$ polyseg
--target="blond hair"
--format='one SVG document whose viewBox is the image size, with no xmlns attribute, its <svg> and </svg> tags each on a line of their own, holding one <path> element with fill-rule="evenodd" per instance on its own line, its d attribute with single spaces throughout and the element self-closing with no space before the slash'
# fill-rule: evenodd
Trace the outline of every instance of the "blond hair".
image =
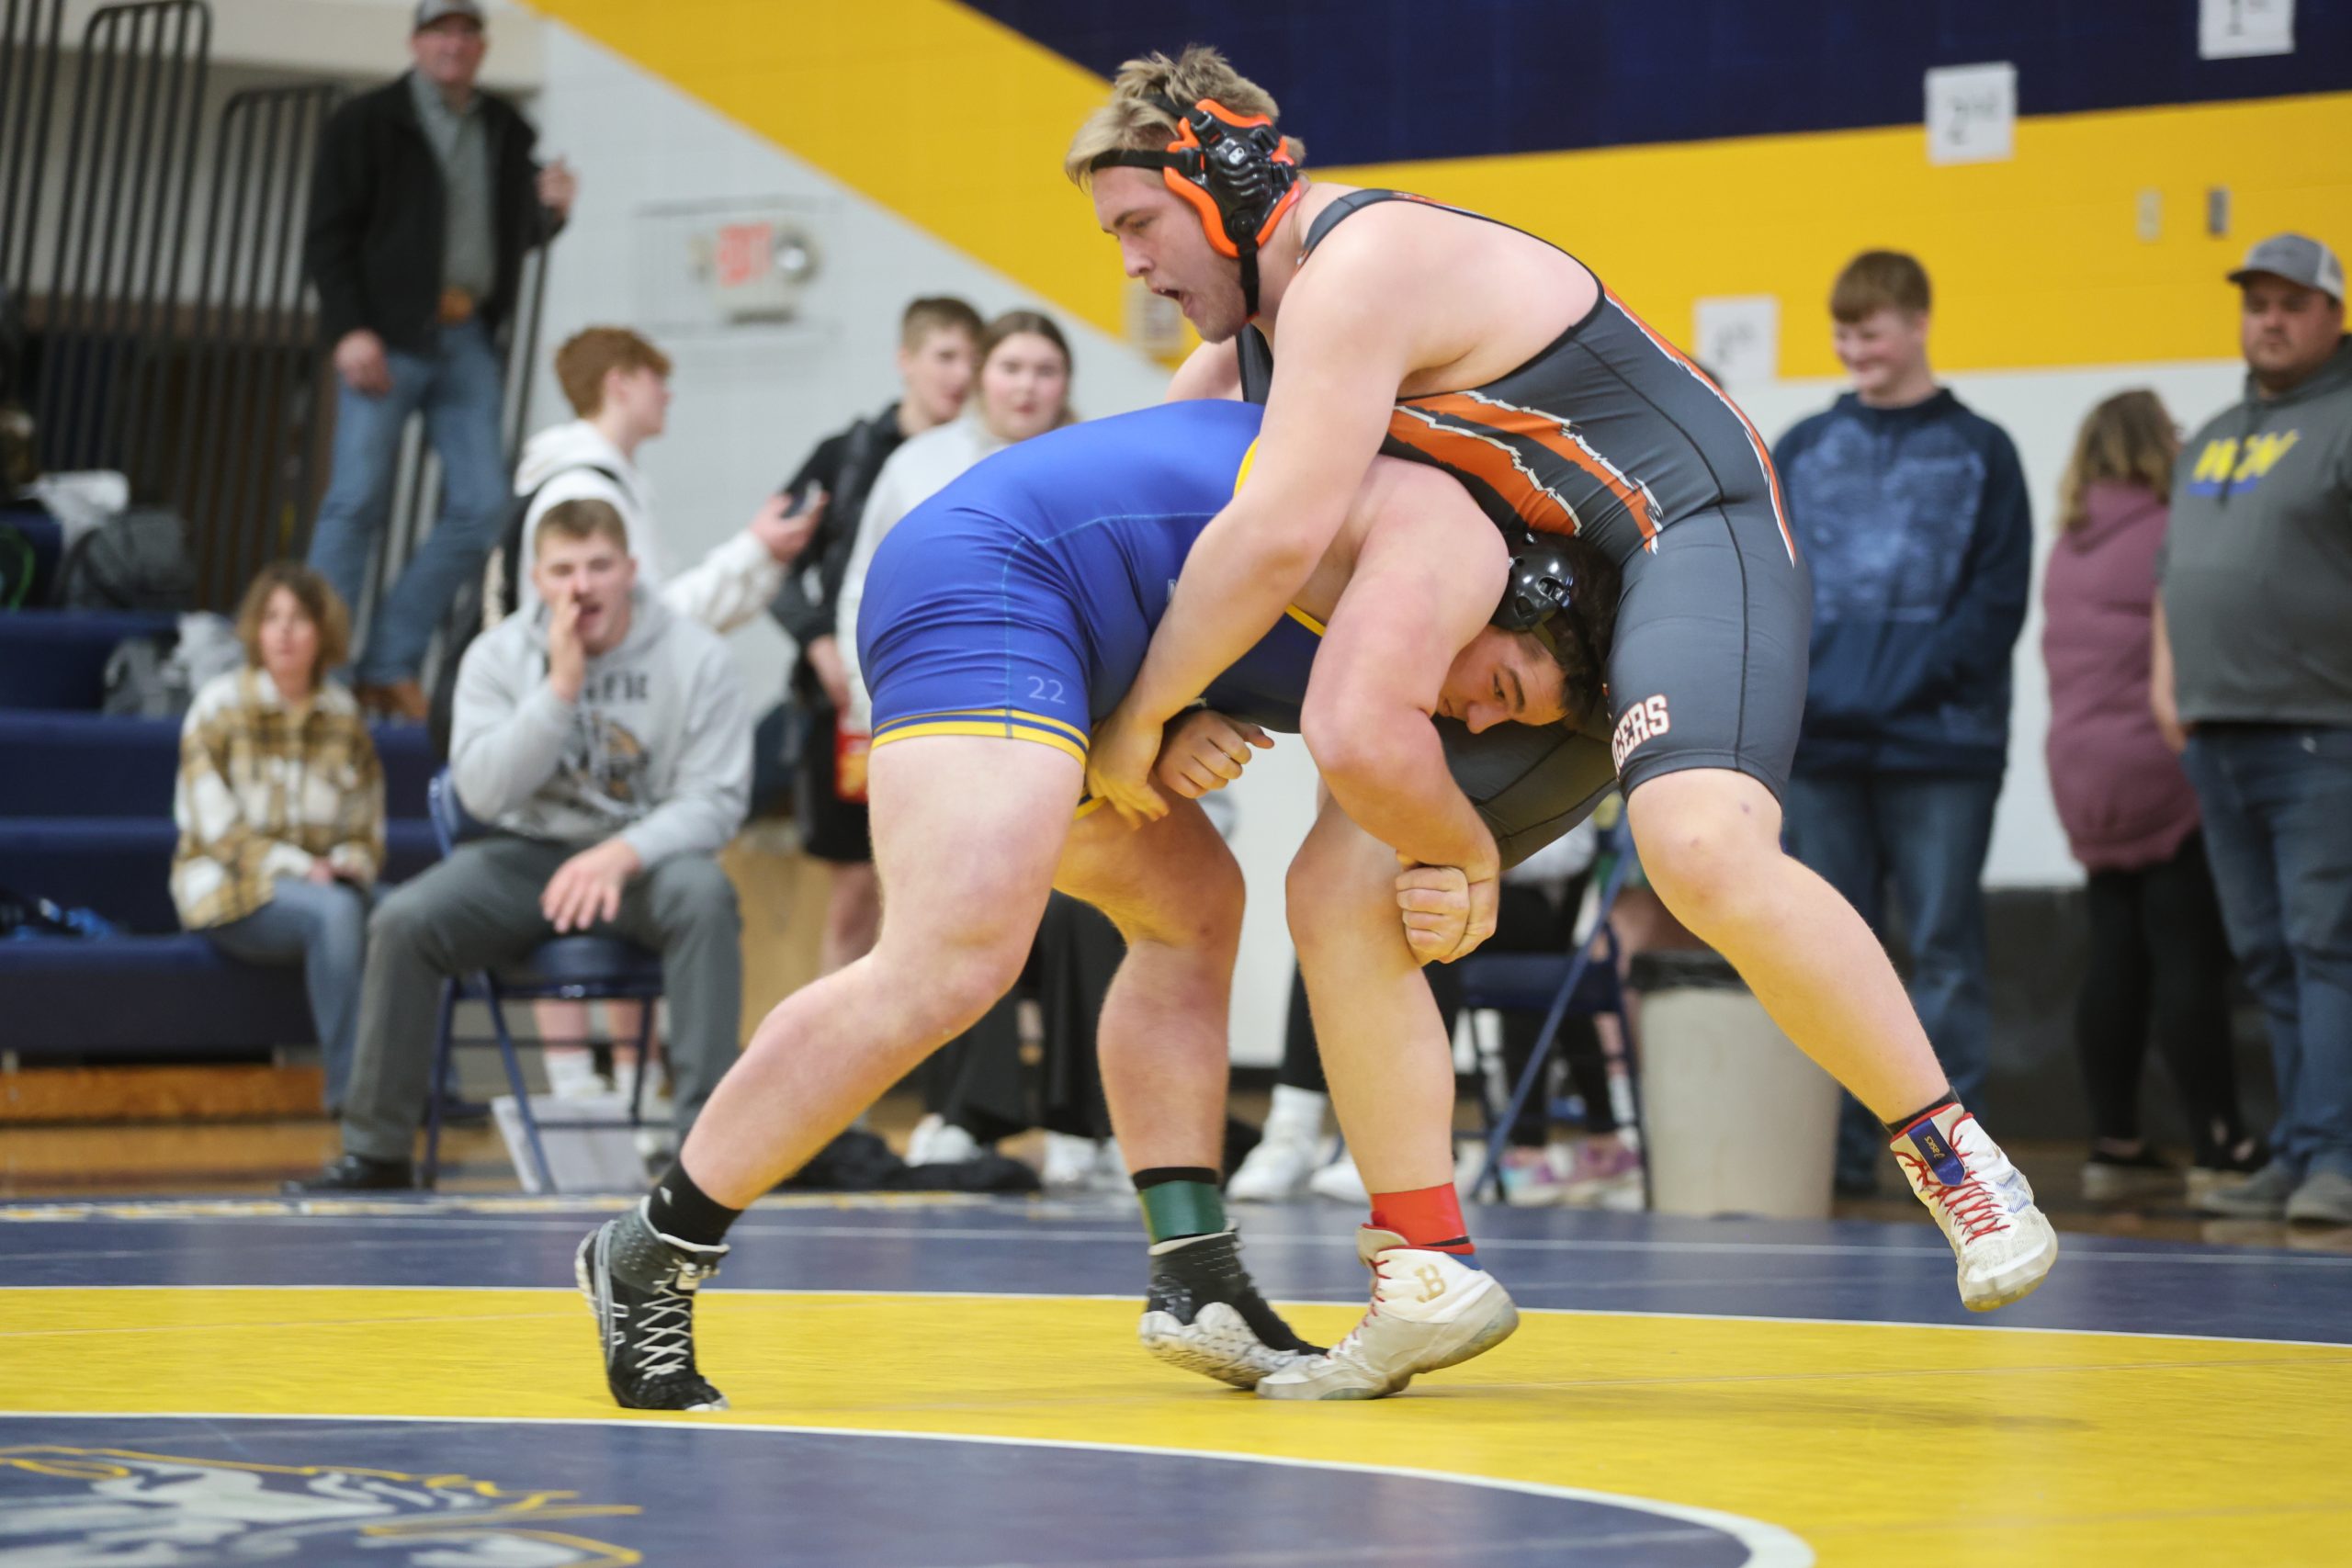
<svg viewBox="0 0 2352 1568">
<path fill-rule="evenodd" d="M 235 618 L 235 631 L 252 666 L 261 667 L 260 629 L 271 598 L 281 588 L 291 595 L 317 631 L 317 649 L 311 676 L 313 687 L 320 683 L 327 671 L 340 667 L 349 655 L 349 618 L 346 607 L 327 579 L 300 561 L 283 559 L 263 566 L 244 593 Z"/>
<path fill-rule="evenodd" d="M 1928 275 L 1919 262 L 1908 254 L 1891 251 L 1868 251 L 1857 256 L 1839 273 L 1829 298 L 1833 321 L 1852 326 L 1883 308 L 1920 315 L 1930 310 L 1931 293 Z"/>
<path fill-rule="evenodd" d="M 2160 498 L 2168 496 L 2178 442 L 2172 418 L 2154 390 L 2142 389 L 2113 395 L 2095 407 L 2084 420 L 2059 486 L 2059 516 L 2062 532 L 2072 534 L 2087 523 L 2087 493 L 2094 483 L 2108 479 L 2144 489 Z"/>
<path fill-rule="evenodd" d="M 1280 118 L 1273 97 L 1235 70 L 1216 49 L 1193 44 L 1174 60 L 1156 51 L 1124 62 L 1114 79 L 1111 100 L 1090 115 L 1074 136 L 1065 157 L 1065 175 L 1083 188 L 1090 184 L 1093 160 L 1105 152 L 1162 151 L 1177 139 L 1177 120 L 1159 100 L 1163 98 L 1185 108 L 1206 97 L 1238 115 Z M 1305 165 L 1305 144 L 1286 135 L 1283 144 L 1295 164 Z"/>
<path fill-rule="evenodd" d="M 673 362 L 649 341 L 632 331 L 616 327 L 591 327 L 571 337 L 555 353 L 553 365 L 561 390 L 580 418 L 594 418 L 602 409 L 604 380 L 609 372 L 650 369 L 665 379 L 671 372 Z"/>
</svg>

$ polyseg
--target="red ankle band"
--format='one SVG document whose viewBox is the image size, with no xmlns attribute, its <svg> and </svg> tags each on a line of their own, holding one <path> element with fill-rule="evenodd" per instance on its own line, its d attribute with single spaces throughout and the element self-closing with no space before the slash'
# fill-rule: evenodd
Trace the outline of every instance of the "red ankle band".
<svg viewBox="0 0 2352 1568">
<path fill-rule="evenodd" d="M 1372 1194 L 1371 1225 L 1401 1235 L 1411 1247 L 1467 1256 L 1476 1251 L 1467 1235 L 1456 1189 L 1450 1182 L 1411 1191 Z"/>
</svg>

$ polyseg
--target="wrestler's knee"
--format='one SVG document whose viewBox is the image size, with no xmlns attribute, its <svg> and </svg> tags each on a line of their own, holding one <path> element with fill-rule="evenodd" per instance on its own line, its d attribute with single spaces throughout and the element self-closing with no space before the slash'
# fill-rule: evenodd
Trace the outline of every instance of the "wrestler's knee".
<svg viewBox="0 0 2352 1568">
<path fill-rule="evenodd" d="M 942 1038 L 959 1032 L 985 1014 L 1018 980 L 1028 960 L 1032 936 L 1002 930 L 978 931 L 924 943 L 920 950 L 906 942 L 894 942 L 886 921 L 881 942 L 865 962 L 874 966 L 875 992 L 900 1010 L 903 1033 L 921 1039 Z"/>
<path fill-rule="evenodd" d="M 1667 774 L 1643 784 L 1628 801 L 1635 841 L 1645 875 L 1668 908 L 1697 934 L 1743 920 L 1756 908 L 1766 907 L 1764 883 L 1782 857 L 1779 843 L 1779 812 L 1768 791 L 1742 773 L 1709 769 Z"/>
<path fill-rule="evenodd" d="M 1396 919 L 1393 889 L 1395 860 L 1383 850 L 1386 864 L 1370 862 L 1354 845 L 1339 845 L 1311 838 L 1294 858 L 1286 876 L 1285 901 L 1288 926 L 1295 946 L 1308 953 L 1332 943 L 1348 942 L 1370 920 L 1385 924 Z"/>
</svg>

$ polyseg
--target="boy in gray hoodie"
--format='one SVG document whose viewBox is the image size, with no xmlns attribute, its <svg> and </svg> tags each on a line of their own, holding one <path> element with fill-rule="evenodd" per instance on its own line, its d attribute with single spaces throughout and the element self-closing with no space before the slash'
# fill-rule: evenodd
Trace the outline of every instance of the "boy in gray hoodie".
<svg viewBox="0 0 2352 1568">
<path fill-rule="evenodd" d="M 459 801 L 492 829 L 386 897 L 374 912 L 342 1156 L 303 1187 L 311 1191 L 411 1186 L 413 1141 L 426 1092 L 440 981 L 451 976 L 514 961 L 559 934 L 614 935 L 660 953 L 671 1010 L 671 1052 L 680 1139 L 736 1054 L 741 991 L 740 918 L 732 887 L 714 858 L 745 817 L 751 766 L 751 724 L 734 663 L 718 638 L 639 587 L 624 520 L 607 502 L 582 499 L 552 507 L 534 530 L 533 578 L 542 604 L 477 638 L 463 659 L 456 706 L 451 767 Z"/>
</svg>

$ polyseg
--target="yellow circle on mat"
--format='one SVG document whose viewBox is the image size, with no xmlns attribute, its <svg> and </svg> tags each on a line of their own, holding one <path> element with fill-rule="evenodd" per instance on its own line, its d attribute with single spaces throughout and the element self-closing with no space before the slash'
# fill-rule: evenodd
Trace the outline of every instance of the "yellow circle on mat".
<svg viewBox="0 0 2352 1568">
<path fill-rule="evenodd" d="M 1133 1303 L 1095 1299 L 718 1292 L 699 1310 L 700 1362 L 733 1402 L 729 1415 L 641 1417 L 1070 1440 L 1406 1467 L 1566 1486 L 1730 1512 L 1794 1531 L 1828 1564 L 1872 1564 L 1899 1544 L 1954 1560 L 2049 1565 L 2340 1562 L 2352 1529 L 2352 1348 L 2040 1331 L 1537 1312 L 1498 1350 L 1377 1404 L 1266 1403 L 1158 1366 L 1135 1346 Z M 587 1313 L 574 1294 L 546 1290 L 137 1288 L 0 1290 L 0 1404 L 17 1412 L 612 1419 Z M 1351 1309 L 1307 1305 L 1290 1314 L 1308 1336 L 1345 1334 Z"/>
</svg>

